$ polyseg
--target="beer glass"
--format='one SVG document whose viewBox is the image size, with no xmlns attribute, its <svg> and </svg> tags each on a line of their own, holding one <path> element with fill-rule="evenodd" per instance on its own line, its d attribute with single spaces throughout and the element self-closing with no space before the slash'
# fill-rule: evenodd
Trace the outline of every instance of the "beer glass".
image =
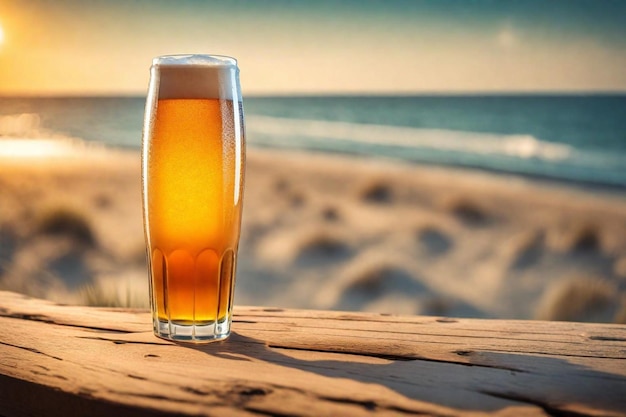
<svg viewBox="0 0 626 417">
<path fill-rule="evenodd" d="M 193 342 L 224 340 L 230 333 L 242 204 L 245 161 L 245 145 L 242 101 L 236 60 L 230 57 L 207 55 L 173 55 L 157 57 L 152 62 L 145 114 L 142 144 L 142 189 L 144 226 L 149 265 L 151 308 L 155 335 L 166 339 Z"/>
</svg>

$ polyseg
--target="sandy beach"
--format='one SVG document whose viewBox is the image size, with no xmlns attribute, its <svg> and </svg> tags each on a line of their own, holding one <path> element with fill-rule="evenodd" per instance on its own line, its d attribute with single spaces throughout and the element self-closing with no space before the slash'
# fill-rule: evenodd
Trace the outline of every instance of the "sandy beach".
<svg viewBox="0 0 626 417">
<path fill-rule="evenodd" d="M 236 304 L 319 309 L 375 311 L 396 314 L 426 314 L 450 316 L 593 321 L 626 323 L 626 192 L 589 190 L 562 184 L 478 171 L 415 165 L 317 153 L 301 153 L 253 148 L 248 150 L 244 211 L 235 300 Z M 140 196 L 140 152 L 84 149 L 79 154 L 49 158 L 30 156 L 0 156 L 0 288 L 69 303 L 147 307 L 148 291 Z"/>
</svg>

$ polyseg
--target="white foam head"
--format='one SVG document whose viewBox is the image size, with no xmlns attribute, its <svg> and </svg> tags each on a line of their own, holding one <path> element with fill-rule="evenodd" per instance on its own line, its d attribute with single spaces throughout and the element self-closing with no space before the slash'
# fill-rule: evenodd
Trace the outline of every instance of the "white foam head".
<svg viewBox="0 0 626 417">
<path fill-rule="evenodd" d="M 156 83 L 159 99 L 193 99 L 202 98 L 236 100 L 241 100 L 241 92 L 239 86 L 239 72 L 236 59 L 230 57 L 213 55 L 171 55 L 158 57 L 153 60 L 151 69 L 152 73 L 151 79 Z"/>
</svg>

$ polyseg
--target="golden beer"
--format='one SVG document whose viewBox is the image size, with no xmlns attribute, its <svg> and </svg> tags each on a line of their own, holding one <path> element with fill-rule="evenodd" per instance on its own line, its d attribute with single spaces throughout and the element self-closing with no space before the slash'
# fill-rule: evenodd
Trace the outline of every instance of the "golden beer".
<svg viewBox="0 0 626 417">
<path fill-rule="evenodd" d="M 163 338 L 191 341 L 207 341 L 223 339 L 230 334 L 236 264 L 242 206 L 245 154 L 243 114 L 236 62 L 231 58 L 208 56 L 174 56 L 156 58 L 153 63 L 145 117 L 143 147 L 143 194 L 144 222 L 149 259 L 151 303 L 155 333 Z"/>
</svg>

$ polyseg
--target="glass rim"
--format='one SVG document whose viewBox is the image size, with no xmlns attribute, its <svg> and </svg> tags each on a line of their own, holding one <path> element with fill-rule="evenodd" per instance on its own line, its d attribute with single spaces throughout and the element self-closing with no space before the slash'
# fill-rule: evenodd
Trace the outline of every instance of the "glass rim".
<svg viewBox="0 0 626 417">
<path fill-rule="evenodd" d="M 173 54 L 171 55 L 163 55 L 153 58 L 152 63 L 152 67 L 187 67 L 191 66 L 221 68 L 237 67 L 237 60 L 232 57 L 224 55 L 206 54 Z"/>
</svg>

